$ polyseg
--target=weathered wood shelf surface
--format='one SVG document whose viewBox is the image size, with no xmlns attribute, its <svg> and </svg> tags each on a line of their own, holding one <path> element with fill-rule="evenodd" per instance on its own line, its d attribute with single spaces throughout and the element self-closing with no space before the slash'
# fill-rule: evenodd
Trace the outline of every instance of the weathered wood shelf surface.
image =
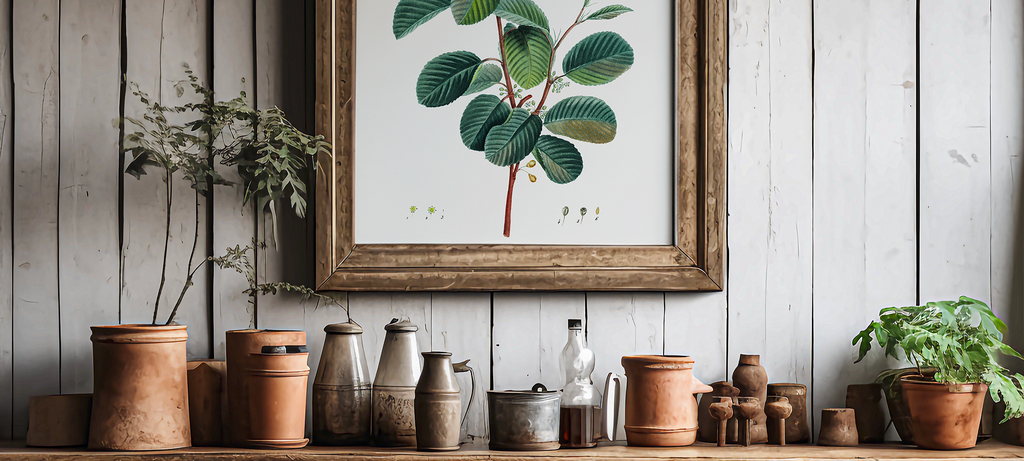
<svg viewBox="0 0 1024 461">
<path fill-rule="evenodd" d="M 477 461 L 486 460 L 507 461 L 570 460 L 642 460 L 665 459 L 696 460 L 802 460 L 825 459 L 894 460 L 1024 459 L 1024 448 L 989 440 L 972 449 L 959 451 L 932 451 L 899 444 L 867 445 L 845 448 L 804 445 L 775 446 L 761 445 L 746 448 L 737 446 L 719 448 L 711 444 L 700 444 L 679 448 L 638 448 L 615 444 L 584 450 L 561 450 L 545 452 L 500 452 L 474 448 L 465 448 L 456 452 L 434 453 L 374 448 L 310 447 L 299 450 L 257 450 L 226 448 L 196 448 L 156 452 L 99 452 L 80 449 L 47 449 L 29 448 L 13 443 L 0 445 L 0 459 L 43 461 L 84 460 L 90 461 L 144 459 L 156 459 L 168 461 L 185 460 L 221 460 L 242 461 L 246 460 L 321 461 L 339 459 L 358 461 Z"/>
</svg>

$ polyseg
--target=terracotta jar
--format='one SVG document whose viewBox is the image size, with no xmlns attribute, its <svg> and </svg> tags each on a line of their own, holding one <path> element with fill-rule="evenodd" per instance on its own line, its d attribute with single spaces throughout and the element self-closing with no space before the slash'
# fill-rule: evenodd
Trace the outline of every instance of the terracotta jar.
<svg viewBox="0 0 1024 461">
<path fill-rule="evenodd" d="M 414 407 L 415 413 L 417 450 L 422 451 L 451 451 L 459 449 L 462 408 L 460 388 L 451 363 L 451 352 L 422 352 L 424 360 L 422 371 L 416 387 Z"/>
<path fill-rule="evenodd" d="M 245 445 L 256 448 L 289 449 L 304 447 L 309 441 L 305 437 L 305 424 L 306 394 L 309 369 L 307 364 L 308 354 L 303 346 L 265 346 L 260 353 L 251 355 L 250 368 L 246 372 L 249 402 L 250 432 Z"/>
<path fill-rule="evenodd" d="M 226 373 L 226 362 L 213 360 L 188 361 L 187 370 L 189 407 L 192 441 L 192 446 L 223 446 L 223 415 L 225 404 L 226 389 L 225 385 Z"/>
<path fill-rule="evenodd" d="M 226 443 L 231 446 L 244 446 L 249 436 L 250 422 L 248 390 L 245 385 L 247 369 L 252 368 L 250 362 L 253 354 L 259 354 L 263 346 L 272 345 L 276 346 L 300 344 L 306 344 L 306 335 L 305 331 L 261 330 L 250 329 L 226 331 L 227 382 L 228 420 Z"/>
<path fill-rule="evenodd" d="M 751 418 L 750 441 L 754 444 L 767 443 L 768 437 L 766 423 L 767 419 L 763 411 L 767 395 L 768 376 L 765 370 L 759 363 L 759 355 L 741 354 L 738 364 L 732 375 L 733 385 L 740 390 L 739 397 L 754 397 L 758 399 L 759 405 L 759 411 Z"/>
<path fill-rule="evenodd" d="M 919 447 L 942 450 L 971 448 L 976 445 L 988 385 L 982 383 L 970 384 L 946 385 L 917 375 L 901 377 L 903 397 L 909 407 L 914 434 L 914 441 Z"/>
<path fill-rule="evenodd" d="M 737 403 L 735 399 L 738 395 L 739 391 L 729 381 L 720 381 L 710 384 L 712 392 L 701 395 L 698 407 L 698 423 L 697 440 L 703 442 L 714 443 L 718 441 L 719 423 L 712 416 L 710 412 L 711 405 L 715 402 L 717 397 L 727 397 L 731 399 L 733 406 Z M 736 425 L 737 421 L 734 417 L 733 419 L 728 420 L 727 425 Z M 725 440 L 730 443 L 736 443 L 735 439 L 731 441 Z M 732 433 L 737 433 L 734 427 Z"/>
<path fill-rule="evenodd" d="M 697 404 L 694 394 L 713 392 L 712 388 L 702 383 L 693 376 L 694 360 L 687 356 L 626 356 L 621 359 L 627 378 L 627 385 L 625 405 L 625 431 L 628 444 L 634 446 L 689 446 L 695 441 L 697 428 Z"/>
<path fill-rule="evenodd" d="M 859 438 L 857 431 L 855 410 L 848 408 L 828 408 L 822 410 L 820 427 L 818 441 L 818 445 L 827 446 L 857 446 Z"/>
<path fill-rule="evenodd" d="M 92 398 L 92 394 L 68 394 L 66 395 L 34 396 L 29 399 L 29 421 L 26 439 L 26 445 L 36 447 L 63 447 L 82 446 L 87 444 L 88 439 Z"/>
<path fill-rule="evenodd" d="M 767 390 L 768 395 L 773 396 L 780 396 L 787 397 L 792 408 L 792 414 L 785 419 L 786 433 L 786 440 L 787 444 L 798 443 L 806 443 L 810 441 L 810 430 L 807 421 L 806 390 L 806 386 L 794 383 L 774 383 L 768 385 Z"/>
<path fill-rule="evenodd" d="M 186 325 L 118 325 L 118 326 L 92 326 L 94 389 L 88 445 L 90 449 L 107 450 L 164 450 L 191 446 L 187 386 Z"/>
<path fill-rule="evenodd" d="M 888 422 L 882 406 L 882 398 L 881 385 L 874 383 L 869 384 L 856 384 L 848 386 L 846 398 L 846 407 L 851 408 L 855 411 L 857 429 L 860 443 L 883 443 Z"/>
</svg>

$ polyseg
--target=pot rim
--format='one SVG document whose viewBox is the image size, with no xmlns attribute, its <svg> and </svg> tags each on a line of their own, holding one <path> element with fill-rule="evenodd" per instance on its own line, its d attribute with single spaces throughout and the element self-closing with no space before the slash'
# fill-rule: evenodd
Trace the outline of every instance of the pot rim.
<svg viewBox="0 0 1024 461">
<path fill-rule="evenodd" d="M 681 364 L 694 364 L 695 360 L 691 356 L 685 355 L 635 355 L 631 356 L 622 356 L 622 362 L 628 361 L 643 364 L 662 364 L 666 363 Z"/>
<path fill-rule="evenodd" d="M 90 338 L 92 342 L 113 343 L 162 343 L 183 342 L 187 340 L 187 325 L 131 324 L 119 324 L 121 325 L 91 326 L 92 334 Z"/>
<path fill-rule="evenodd" d="M 976 383 L 956 383 L 950 384 L 942 383 L 915 373 L 916 374 L 905 375 L 900 377 L 900 381 L 901 385 L 904 390 L 908 387 L 921 391 L 942 392 L 947 392 L 956 394 L 969 393 L 983 393 L 988 391 L 988 384 L 982 382 Z"/>
</svg>

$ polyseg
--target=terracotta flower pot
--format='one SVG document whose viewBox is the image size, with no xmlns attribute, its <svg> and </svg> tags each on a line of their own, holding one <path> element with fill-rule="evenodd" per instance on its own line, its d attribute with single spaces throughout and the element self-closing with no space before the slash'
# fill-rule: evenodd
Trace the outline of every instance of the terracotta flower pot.
<svg viewBox="0 0 1024 461">
<path fill-rule="evenodd" d="M 903 397 L 909 408 L 914 434 L 914 443 L 923 448 L 947 450 L 973 448 L 976 444 L 988 385 L 982 383 L 947 385 L 917 375 L 901 377 Z"/>
<path fill-rule="evenodd" d="M 263 346 L 272 345 L 276 346 L 302 344 L 306 344 L 306 333 L 302 331 L 262 330 L 249 329 L 226 331 L 226 337 L 228 421 L 228 431 L 225 437 L 227 444 L 233 446 L 244 446 L 249 437 L 251 418 L 249 412 L 249 401 L 248 390 L 245 385 L 246 379 L 246 370 L 252 368 L 250 361 L 253 354 L 259 354 Z"/>
<path fill-rule="evenodd" d="M 245 445 L 258 448 L 302 448 L 309 442 L 305 437 L 305 422 L 306 396 L 309 368 L 307 364 L 308 352 L 296 352 L 294 353 L 267 353 L 251 354 L 250 367 L 246 372 L 249 401 L 250 432 Z"/>
<path fill-rule="evenodd" d="M 694 360 L 687 356 L 626 356 L 621 359 L 627 378 L 625 410 L 625 430 L 628 444 L 635 446 L 689 446 L 695 441 L 697 428 L 697 404 L 694 394 L 713 392 L 712 388 L 700 382 L 692 374 Z"/>
<path fill-rule="evenodd" d="M 94 378 L 94 389 L 88 447 L 92 449 L 121 450 L 164 450 L 191 446 L 188 406 L 186 359 L 187 327 L 179 325 L 121 325 L 92 327 Z"/>
</svg>

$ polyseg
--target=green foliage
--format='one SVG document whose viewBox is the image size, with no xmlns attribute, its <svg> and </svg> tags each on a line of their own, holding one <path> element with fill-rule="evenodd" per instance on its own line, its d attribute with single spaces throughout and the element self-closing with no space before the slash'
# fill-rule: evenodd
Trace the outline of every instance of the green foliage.
<svg viewBox="0 0 1024 461">
<path fill-rule="evenodd" d="M 622 5 L 609 5 L 594 12 L 587 16 L 585 20 L 609 20 L 628 12 L 632 12 L 633 10 Z"/>
<path fill-rule="evenodd" d="M 586 142 L 602 144 L 610 142 L 616 137 L 617 124 L 615 115 L 611 108 L 601 99 L 589 96 L 574 96 L 565 99 L 554 105 L 544 118 L 546 128 L 553 133 Z"/>
<path fill-rule="evenodd" d="M 491 129 L 504 123 L 512 112 L 511 108 L 497 97 L 492 95 L 479 95 L 470 102 L 463 114 L 460 126 L 460 132 L 463 143 L 470 149 L 476 151 L 484 151 L 486 138 Z"/>
<path fill-rule="evenodd" d="M 396 39 L 400 39 L 406 36 L 414 30 L 447 9 L 452 5 L 452 0 L 400 0 L 396 8 L 393 19 L 393 32 Z"/>
<path fill-rule="evenodd" d="M 487 89 L 500 82 L 503 76 L 503 74 L 500 66 L 493 64 L 484 64 L 479 66 L 468 89 L 466 90 L 465 95 L 473 94 Z"/>
<path fill-rule="evenodd" d="M 548 19 L 542 9 L 532 0 L 501 0 L 494 13 L 495 15 L 520 26 L 525 25 L 541 29 L 546 32 L 550 32 Z"/>
<path fill-rule="evenodd" d="M 548 69 L 551 55 L 552 45 L 546 32 L 536 28 L 524 25 L 508 30 L 505 34 L 504 44 L 508 63 L 509 74 L 516 83 L 524 89 L 529 90 L 545 82 L 548 77 Z"/>
<path fill-rule="evenodd" d="M 1001 341 L 1007 327 L 983 302 L 963 296 L 957 301 L 930 302 L 923 306 L 885 308 L 880 311 L 880 321 L 874 321 L 854 338 L 853 345 L 860 343 L 858 362 L 871 350 L 872 335 L 888 356 L 897 357 L 898 348 L 903 350 L 907 358 L 919 368 L 934 367 L 934 380 L 948 384 L 987 383 L 994 402 L 1006 401 L 1006 415 L 1003 421 L 1024 415 L 1024 376 L 1011 373 L 999 364 L 997 359 L 1000 354 L 1020 358 L 1020 354 Z"/>
<path fill-rule="evenodd" d="M 566 184 L 573 181 L 579 177 L 583 169 L 583 160 L 581 154 L 571 142 L 553 136 L 542 135 L 537 142 L 533 154 L 549 179 L 556 184 Z"/>
<path fill-rule="evenodd" d="M 506 122 L 490 130 L 485 141 L 485 155 L 487 160 L 498 166 L 509 166 L 517 163 L 524 159 L 534 148 L 539 137 L 542 127 L 542 122 L 538 116 L 531 114 L 525 109 L 518 108 L 513 110 Z"/>
<path fill-rule="evenodd" d="M 452 0 L 451 5 L 452 13 L 457 24 L 462 25 L 469 25 L 478 23 L 490 16 L 495 10 L 499 3 L 499 0 Z"/>
<path fill-rule="evenodd" d="M 578 43 L 568 52 L 563 60 L 563 70 L 569 79 L 582 85 L 593 86 L 601 85 L 611 82 L 627 71 L 634 62 L 634 53 L 632 47 L 619 34 L 612 32 L 600 32 L 588 36 Z"/>
<path fill-rule="evenodd" d="M 433 59 L 425 65 L 418 78 L 416 90 L 418 102 L 427 107 L 440 107 L 451 103 L 466 93 L 470 86 L 478 69 L 482 62 L 480 58 L 468 51 L 457 51 L 443 54 Z"/>
</svg>

